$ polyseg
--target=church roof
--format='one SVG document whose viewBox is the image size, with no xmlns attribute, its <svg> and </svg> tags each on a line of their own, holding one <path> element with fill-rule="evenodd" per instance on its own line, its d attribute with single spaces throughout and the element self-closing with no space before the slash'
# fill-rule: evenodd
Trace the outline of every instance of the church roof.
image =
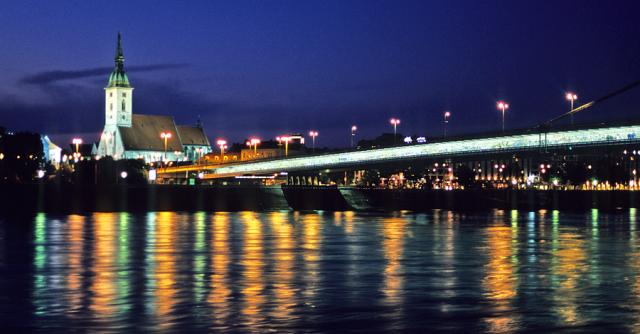
<svg viewBox="0 0 640 334">
<path fill-rule="evenodd" d="M 209 140 L 205 134 L 202 127 L 194 126 L 177 126 L 178 131 L 181 141 L 183 145 L 189 145 L 210 146 Z"/>
<path fill-rule="evenodd" d="M 167 140 L 167 151 L 183 151 L 180 136 L 172 116 L 154 115 L 132 114 L 132 122 L 131 127 L 126 127 L 120 126 L 119 129 L 125 151 L 126 150 L 164 151 L 164 140 L 159 136 L 163 132 L 170 132 L 173 136 Z"/>
<path fill-rule="evenodd" d="M 117 45 L 115 59 L 115 67 L 109 77 L 109 82 L 107 87 L 124 87 L 128 88 L 131 87 L 127 76 L 124 69 L 124 59 L 121 41 L 121 35 L 122 34 L 118 33 Z"/>
</svg>

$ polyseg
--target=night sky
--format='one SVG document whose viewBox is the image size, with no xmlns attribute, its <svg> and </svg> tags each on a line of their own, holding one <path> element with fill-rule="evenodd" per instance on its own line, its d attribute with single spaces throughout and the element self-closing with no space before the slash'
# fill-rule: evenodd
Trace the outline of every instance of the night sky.
<svg viewBox="0 0 640 334">
<path fill-rule="evenodd" d="M 341 1 L 185 1 L 170 3 L 166 1 L 4 1 L 0 13 L 0 66 L 3 83 L 0 87 L 0 125 L 15 131 L 24 130 L 42 132 L 63 144 L 72 136 L 80 135 L 87 141 L 96 140 L 104 122 L 104 91 L 113 63 L 117 31 L 122 31 L 126 68 L 134 90 L 134 113 L 173 115 L 179 124 L 194 124 L 200 115 L 211 140 L 222 138 L 238 141 L 252 135 L 267 138 L 288 132 L 319 131 L 318 146 L 348 146 L 351 124 L 358 124 L 360 138 L 370 138 L 390 129 L 389 117 L 401 118 L 399 133 L 434 136 L 442 134 L 442 114 L 446 110 L 453 112 L 449 131 L 457 134 L 495 130 L 500 128 L 500 114 L 494 106 L 498 99 L 508 100 L 507 128 L 529 127 L 567 111 L 566 90 L 576 91 L 580 105 L 640 78 L 640 5 L 635 1 Z M 578 122 L 634 118 L 640 120 L 640 88 L 576 116 Z"/>
</svg>

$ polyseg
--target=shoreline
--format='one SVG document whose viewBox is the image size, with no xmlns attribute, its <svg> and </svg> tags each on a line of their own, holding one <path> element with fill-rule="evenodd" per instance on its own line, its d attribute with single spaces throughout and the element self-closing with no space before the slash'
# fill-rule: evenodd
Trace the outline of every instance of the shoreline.
<svg viewBox="0 0 640 334">
<path fill-rule="evenodd" d="M 592 209 L 612 210 L 640 207 L 640 198 L 635 191 L 611 190 L 518 190 L 511 189 L 446 190 L 414 190 L 343 187 L 285 186 L 193 186 L 171 185 L 97 185 L 24 184 L 20 185 L 3 185 L 0 189 L 0 211 L 7 214 L 16 213 L 43 212 L 51 213 L 176 211 L 194 212 L 199 211 L 260 211 L 291 210 L 302 211 L 313 210 L 336 211 L 378 211 L 383 212 L 405 210 L 417 212 L 438 209 L 465 211 L 500 209 L 537 210 L 542 209 L 577 211 Z"/>
</svg>

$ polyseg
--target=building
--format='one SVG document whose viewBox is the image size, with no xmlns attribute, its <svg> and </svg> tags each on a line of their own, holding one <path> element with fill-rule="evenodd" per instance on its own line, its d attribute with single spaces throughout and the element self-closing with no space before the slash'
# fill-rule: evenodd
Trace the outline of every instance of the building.
<svg viewBox="0 0 640 334">
<path fill-rule="evenodd" d="M 105 123 L 97 150 L 99 156 L 111 156 L 115 159 L 143 159 L 148 162 L 163 160 L 180 161 L 190 160 L 194 161 L 200 157 L 211 152 L 211 146 L 200 121 L 196 126 L 176 125 L 172 116 L 136 114 L 133 113 L 133 89 L 124 68 L 124 59 L 120 33 L 118 35 L 115 62 L 115 68 L 109 77 L 109 81 L 105 91 Z"/>
<path fill-rule="evenodd" d="M 241 149 L 240 156 L 241 161 L 246 161 L 260 159 L 268 159 L 281 157 L 285 157 L 285 151 L 288 156 L 299 155 L 306 152 L 306 148 L 304 145 L 304 137 L 299 134 L 280 136 L 273 140 L 271 140 L 260 143 L 258 147 L 254 148 L 249 147 Z M 283 138 L 288 138 L 286 144 Z"/>
<path fill-rule="evenodd" d="M 41 139 L 43 147 L 44 157 L 45 161 L 46 161 L 57 167 L 60 164 L 62 155 L 62 148 L 53 143 L 47 135 L 41 135 Z"/>
</svg>

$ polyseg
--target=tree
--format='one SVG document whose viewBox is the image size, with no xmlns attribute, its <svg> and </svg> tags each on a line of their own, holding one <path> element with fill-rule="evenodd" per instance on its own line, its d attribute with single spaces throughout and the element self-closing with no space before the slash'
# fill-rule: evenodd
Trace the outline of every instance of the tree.
<svg viewBox="0 0 640 334">
<path fill-rule="evenodd" d="M 0 152 L 2 159 L 0 159 L 0 182 L 19 183 L 24 183 L 33 181 L 36 175 L 37 170 L 44 168 L 44 152 L 42 143 L 39 134 L 24 132 L 13 134 L 3 134 L 0 138 Z"/>
</svg>

